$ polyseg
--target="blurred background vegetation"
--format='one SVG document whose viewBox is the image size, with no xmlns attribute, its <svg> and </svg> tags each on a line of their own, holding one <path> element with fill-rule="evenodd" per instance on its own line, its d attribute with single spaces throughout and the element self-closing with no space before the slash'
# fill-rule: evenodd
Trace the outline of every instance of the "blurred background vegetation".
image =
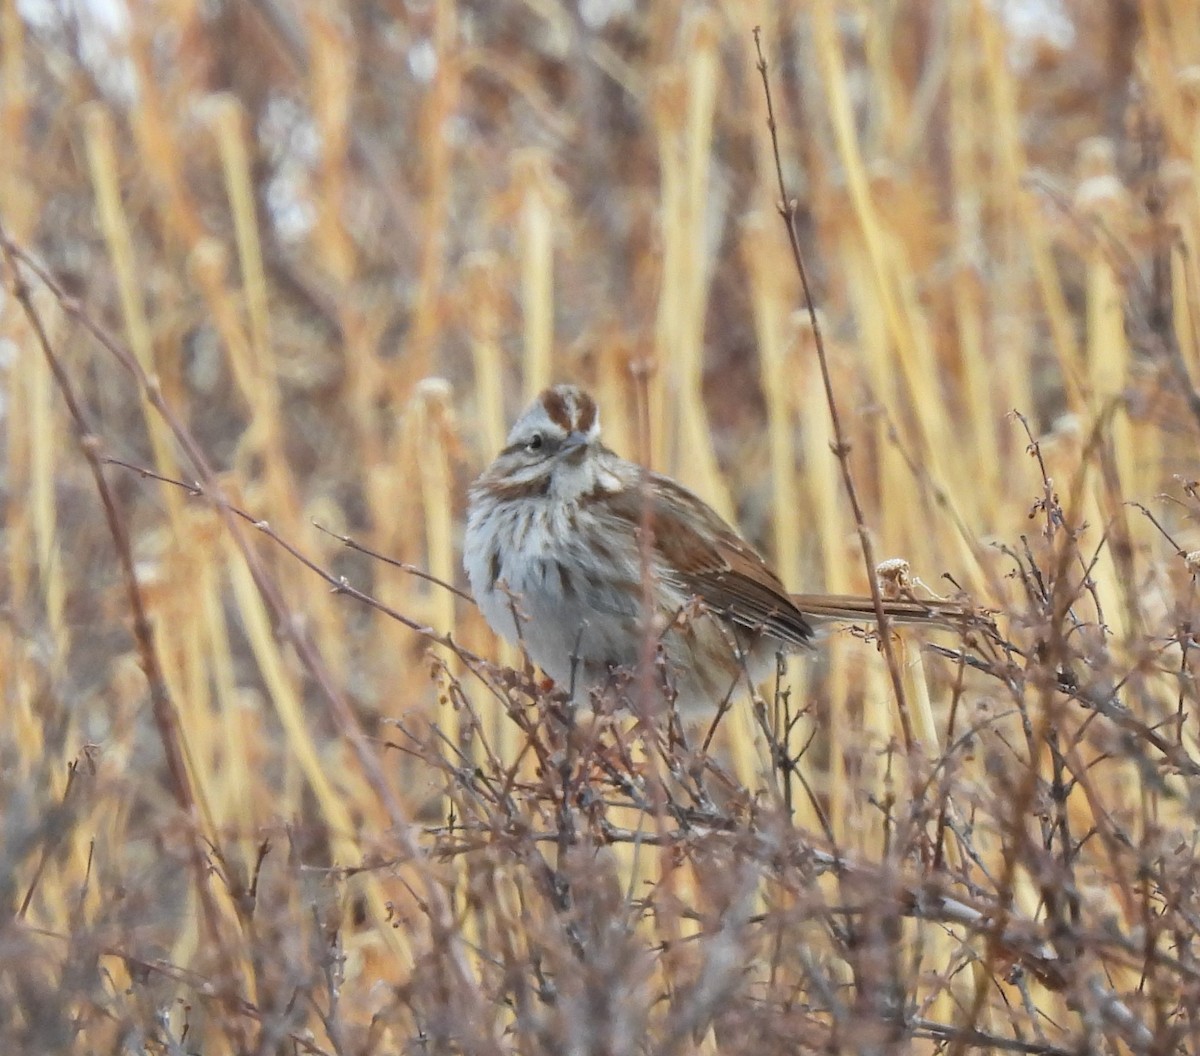
<svg viewBox="0 0 1200 1056">
<path fill-rule="evenodd" d="M 1196 959 L 1194 646 L 1200 351 L 1200 8 L 1191 0 L 742 0 L 640 4 L 627 0 L 4 1 L 0 6 L 0 223 L 14 246 L 55 279 L 57 294 L 23 265 L 31 300 L 19 304 L 9 255 L 0 318 L 4 621 L 0 621 L 0 1032 L 6 1052 L 841 1051 L 1198 1052 Z M 576 754 L 536 686 L 472 658 L 509 662 L 465 599 L 339 541 L 335 534 L 461 587 L 459 537 L 466 490 L 528 398 L 553 380 L 596 390 L 609 445 L 683 480 L 755 540 L 794 590 L 866 591 L 867 572 L 831 450 L 829 413 L 783 221 L 752 31 L 758 26 L 770 68 L 781 151 L 869 529 L 881 556 L 903 555 L 927 587 L 997 611 L 1003 648 L 973 669 L 900 643 L 918 744 L 906 744 L 886 668 L 863 635 L 836 633 L 788 674 L 796 720 L 787 730 L 746 706 L 729 714 L 697 769 L 716 776 L 723 843 L 711 846 L 637 783 L 678 781 L 694 751 L 616 718 Z M 37 319 L 83 406 L 94 453 L 197 486 L 194 494 L 111 462 L 102 467 L 129 545 L 161 675 L 132 631 L 129 590 L 93 478 L 36 332 Z M 813 844 L 861 862 L 859 902 L 894 892 L 877 930 L 854 931 L 847 871 L 817 882 L 780 848 Z M 917 891 L 955 889 L 975 918 L 914 922 Z M 1060 964 L 1022 975 L 1004 949 L 1009 916 L 1027 924 L 1027 954 Z M 262 530 L 227 515 L 226 499 L 336 578 L 332 589 Z M 337 592 L 337 576 L 409 621 Z M 622 793 L 584 802 L 589 773 Z M 649 432 L 634 410 L 645 385 Z"/>
</svg>

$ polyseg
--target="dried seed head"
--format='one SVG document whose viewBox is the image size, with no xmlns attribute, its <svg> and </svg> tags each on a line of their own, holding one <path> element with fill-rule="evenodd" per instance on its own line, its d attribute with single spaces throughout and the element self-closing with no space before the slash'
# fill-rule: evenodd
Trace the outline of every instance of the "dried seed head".
<svg viewBox="0 0 1200 1056">
<path fill-rule="evenodd" d="M 909 561 L 902 558 L 892 558 L 880 562 L 876 567 L 876 576 L 881 595 L 887 600 L 894 600 L 911 597 L 913 586 Z"/>
</svg>

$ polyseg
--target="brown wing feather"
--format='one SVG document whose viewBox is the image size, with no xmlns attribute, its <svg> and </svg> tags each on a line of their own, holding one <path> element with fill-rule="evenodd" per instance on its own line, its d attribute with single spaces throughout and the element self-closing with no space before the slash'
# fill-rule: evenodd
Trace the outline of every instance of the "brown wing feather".
<svg viewBox="0 0 1200 1056">
<path fill-rule="evenodd" d="M 758 554 L 707 504 L 669 478 L 652 473 L 646 491 L 650 504 L 649 517 L 655 549 L 667 577 L 717 611 L 749 630 L 762 631 L 793 645 L 805 645 L 814 634 L 810 619 L 852 622 L 874 622 L 875 608 L 870 596 L 815 594 L 791 594 Z M 977 616 L 970 606 L 955 602 L 884 598 L 884 612 L 895 621 L 960 627 Z M 619 517 L 635 524 L 642 523 L 644 496 L 641 488 L 636 486 L 606 497 Z"/>
<path fill-rule="evenodd" d="M 665 570 L 663 574 L 711 608 L 749 630 L 760 631 L 793 645 L 804 645 L 814 635 L 810 623 L 792 601 L 781 581 L 757 554 L 703 501 L 668 478 L 652 474 L 646 491 L 650 504 L 649 516 L 655 550 Z M 624 490 L 617 505 L 621 516 L 640 524 L 645 500 L 641 487 Z"/>
</svg>

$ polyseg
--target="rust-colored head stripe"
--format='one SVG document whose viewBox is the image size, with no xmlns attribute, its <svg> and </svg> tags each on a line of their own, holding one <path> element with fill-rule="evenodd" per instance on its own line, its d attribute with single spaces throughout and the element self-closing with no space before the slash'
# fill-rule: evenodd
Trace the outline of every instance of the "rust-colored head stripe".
<svg viewBox="0 0 1200 1056">
<path fill-rule="evenodd" d="M 597 414 L 596 404 L 590 395 L 585 392 L 580 391 L 577 396 L 576 419 L 575 429 L 581 433 L 588 433 L 595 425 Z"/>
<path fill-rule="evenodd" d="M 572 427 L 569 408 L 566 399 L 559 388 L 548 388 L 541 394 L 540 401 L 550 421 L 569 433 Z"/>
<path fill-rule="evenodd" d="M 545 412 L 550 421 L 567 432 L 587 433 L 595 426 L 597 419 L 597 408 L 593 399 L 585 392 L 570 386 L 558 386 L 544 390 L 540 397 L 540 401 Z"/>
</svg>

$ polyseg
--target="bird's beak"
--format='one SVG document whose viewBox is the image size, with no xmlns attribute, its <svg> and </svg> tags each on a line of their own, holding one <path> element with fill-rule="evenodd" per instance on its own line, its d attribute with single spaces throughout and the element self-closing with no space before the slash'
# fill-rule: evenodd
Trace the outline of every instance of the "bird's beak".
<svg viewBox="0 0 1200 1056">
<path fill-rule="evenodd" d="M 589 442 L 587 435 L 580 432 L 570 432 L 560 448 L 561 455 L 572 462 L 577 462 L 581 460 L 586 452 Z"/>
</svg>

